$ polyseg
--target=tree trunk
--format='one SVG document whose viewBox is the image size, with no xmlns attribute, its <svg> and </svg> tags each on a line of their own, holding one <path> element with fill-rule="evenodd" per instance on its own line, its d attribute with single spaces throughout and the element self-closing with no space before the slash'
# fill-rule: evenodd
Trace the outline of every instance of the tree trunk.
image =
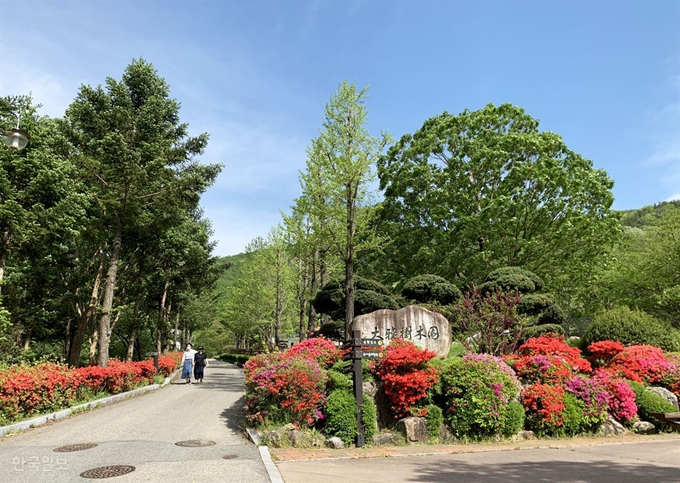
<svg viewBox="0 0 680 483">
<path fill-rule="evenodd" d="M 99 330 L 98 332 L 95 322 L 91 326 L 91 331 L 89 337 L 89 365 L 95 365 L 97 358 L 97 349 L 99 337 Z"/>
<path fill-rule="evenodd" d="M 344 339 L 349 341 L 354 315 L 354 293 L 353 270 L 354 236 L 354 205 L 351 187 L 348 187 L 347 212 L 347 243 L 345 253 L 345 283 L 346 309 L 345 328 Z"/>
<path fill-rule="evenodd" d="M 128 338 L 128 343 L 126 359 L 127 362 L 131 362 L 133 358 L 134 349 L 135 345 L 137 330 L 134 326 L 130 332 Z"/>
<path fill-rule="evenodd" d="M 27 350 L 29 349 L 32 335 L 32 331 L 29 329 L 28 331 L 24 333 L 22 348 L 23 350 Z"/>
<path fill-rule="evenodd" d="M 317 290 L 322 288 L 326 285 L 327 279 L 326 250 L 320 252 L 319 265 L 319 285 L 317 286 Z M 321 319 L 321 326 L 329 322 L 329 318 L 327 314 L 322 314 Z"/>
<path fill-rule="evenodd" d="M 177 311 L 175 319 L 174 331 L 173 344 L 172 350 L 174 351 L 178 350 L 177 346 L 178 340 L 179 325 L 180 317 L 179 311 Z"/>
<path fill-rule="evenodd" d="M 5 270 L 7 261 L 9 240 L 9 234 L 8 230 L 5 230 L 0 237 L 0 294 L 2 287 L 2 282 L 4 275 Z"/>
<path fill-rule="evenodd" d="M 104 288 L 104 293 L 102 307 L 102 314 L 99 321 L 98 364 L 101 367 L 108 367 L 110 337 L 111 333 L 111 313 L 116 283 L 119 257 L 121 252 L 122 234 L 122 215 L 119 215 L 116 228 L 113 244 L 113 248 Z"/>
<path fill-rule="evenodd" d="M 159 311 L 158 321 L 156 335 L 156 352 L 160 355 L 163 349 L 163 343 L 162 345 L 163 336 L 163 332 L 162 327 L 164 323 L 165 319 L 165 307 L 170 281 L 166 279 L 163 291 L 160 302 Z"/>
<path fill-rule="evenodd" d="M 280 341 L 280 331 L 282 323 L 282 286 L 280 266 L 281 261 L 277 260 L 276 265 L 277 265 L 276 272 L 276 299 L 275 316 L 274 339 L 274 344 L 277 348 Z M 280 253 L 277 253 L 277 259 L 280 257 Z"/>
<path fill-rule="evenodd" d="M 308 315 L 308 323 L 307 328 L 309 334 L 316 328 L 316 311 L 311 301 L 313 300 L 317 293 L 319 288 L 318 285 L 317 271 L 319 256 L 319 251 L 320 250 L 316 249 L 312 258 L 311 274 L 310 289 L 311 287 L 309 308 Z"/>
</svg>

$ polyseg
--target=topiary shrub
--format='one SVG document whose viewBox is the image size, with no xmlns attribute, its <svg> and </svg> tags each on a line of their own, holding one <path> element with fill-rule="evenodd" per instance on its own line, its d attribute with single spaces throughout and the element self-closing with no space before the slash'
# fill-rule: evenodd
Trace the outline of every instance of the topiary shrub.
<svg viewBox="0 0 680 483">
<path fill-rule="evenodd" d="M 425 417 L 426 423 L 430 436 L 434 438 L 438 437 L 440 428 L 444 421 L 442 409 L 434 404 L 431 404 L 426 406 L 427 411 Z"/>
<path fill-rule="evenodd" d="M 638 415 L 642 420 L 652 422 L 659 431 L 666 431 L 670 429 L 669 424 L 663 421 L 657 419 L 650 414 L 653 413 L 665 413 L 676 412 L 675 406 L 659 395 L 645 389 L 636 399 L 636 403 L 638 408 Z"/>
<path fill-rule="evenodd" d="M 330 392 L 327 399 L 326 410 L 326 421 L 324 427 L 324 433 L 332 437 L 339 437 L 346 444 L 352 444 L 357 436 L 356 414 L 356 402 L 352 392 L 345 389 L 337 389 Z M 362 420 L 364 427 L 365 440 L 370 441 L 377 432 L 377 409 L 372 399 L 368 396 L 364 396 L 362 408 Z"/>
<path fill-rule="evenodd" d="M 625 345 L 636 344 L 648 344 L 662 349 L 666 351 L 680 351 L 680 343 L 671 326 L 640 310 L 632 310 L 627 307 L 621 306 L 596 315 L 592 323 L 586 330 L 582 338 L 584 347 L 594 342 L 609 340 L 614 341 L 619 341 Z"/>
<path fill-rule="evenodd" d="M 394 297 L 390 294 L 387 288 L 377 282 L 360 277 L 354 276 L 355 291 L 354 310 L 356 316 L 382 309 L 390 309 L 395 310 L 399 308 L 398 304 Z M 332 279 L 318 293 L 311 303 L 319 314 L 326 314 L 336 320 L 344 320 L 345 316 L 345 304 L 344 279 Z"/>
<path fill-rule="evenodd" d="M 328 387 L 331 389 L 346 389 L 348 390 L 352 388 L 352 382 L 351 378 L 339 371 L 332 369 L 328 371 Z"/>
<path fill-rule="evenodd" d="M 507 280 L 513 277 L 518 276 L 526 278 L 533 284 L 535 292 L 543 289 L 544 285 L 543 280 L 534 273 L 528 270 L 519 267 L 509 266 L 507 267 L 502 267 L 489 273 L 485 279 L 485 282 L 496 281 L 500 279 L 504 279 Z"/>
<path fill-rule="evenodd" d="M 526 419 L 525 412 L 523 405 L 518 401 L 513 400 L 509 402 L 506 408 L 501 427 L 501 434 L 505 436 L 511 436 L 516 434 L 524 428 L 525 420 Z"/>
<path fill-rule="evenodd" d="M 427 274 L 414 277 L 407 281 L 404 286 L 401 293 L 404 298 L 421 303 L 432 303 L 442 305 L 448 305 L 460 299 L 462 295 L 460 291 L 456 286 L 440 276 Z"/>
<path fill-rule="evenodd" d="M 442 389 L 446 397 L 447 410 L 446 418 L 454 433 L 459 437 L 465 436 L 475 438 L 490 436 L 501 433 L 506 423 L 505 417 L 509 402 L 518 395 L 521 386 L 513 371 L 499 358 L 485 354 L 475 355 L 471 354 L 448 363 L 441 375 Z"/>
</svg>

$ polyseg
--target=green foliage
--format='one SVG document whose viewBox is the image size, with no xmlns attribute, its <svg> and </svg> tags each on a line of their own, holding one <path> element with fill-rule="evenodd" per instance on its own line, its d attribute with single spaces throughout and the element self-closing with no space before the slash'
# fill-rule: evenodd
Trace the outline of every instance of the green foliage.
<svg viewBox="0 0 680 483">
<path fill-rule="evenodd" d="M 514 290 L 524 292 L 524 290 L 520 290 L 520 286 L 531 287 L 533 284 L 533 289 L 525 290 L 528 292 L 541 291 L 544 286 L 544 281 L 533 272 L 520 267 L 509 266 L 502 267 L 491 272 L 485 277 L 485 282 L 492 282 L 497 281 L 506 290 Z M 512 286 L 513 280 L 517 285 Z"/>
<path fill-rule="evenodd" d="M 386 287 L 374 281 L 354 276 L 355 287 L 354 308 L 355 315 L 360 315 L 368 313 L 381 309 L 390 309 L 395 310 L 399 308 L 397 302 L 389 293 Z M 312 302 L 313 305 L 318 313 L 327 314 L 337 320 L 344 320 L 345 314 L 345 307 L 344 280 L 340 279 L 334 279 L 329 281 L 317 295 Z"/>
<path fill-rule="evenodd" d="M 639 211 L 648 213 L 641 216 L 642 223 L 632 223 L 639 228 L 627 228 L 622 238 L 612 254 L 609 269 L 603 272 L 600 278 L 599 298 L 606 301 L 611 305 L 624 305 L 640 309 L 680 328 L 680 240 L 680 203 L 675 202 L 660 205 L 656 207 L 646 207 Z"/>
<path fill-rule="evenodd" d="M 346 444 L 352 444 L 355 440 L 357 433 L 356 418 L 357 420 L 356 403 L 354 396 L 350 390 L 344 389 L 333 389 L 328 396 L 326 406 L 326 421 L 323 429 L 325 434 L 332 437 L 339 437 Z M 364 396 L 362 408 L 362 418 L 366 440 L 370 441 L 377 431 L 377 410 L 375 405 L 371 398 Z"/>
<path fill-rule="evenodd" d="M 461 275 L 473 282 L 481 281 L 489 267 L 521 266 L 531 270 L 541 269 L 548 286 L 570 288 L 588 276 L 594 265 L 604 262 L 604 255 L 618 237 L 620 228 L 616 214 L 611 209 L 613 183 L 604 170 L 594 169 L 591 161 L 570 150 L 557 134 L 539 130 L 539 123 L 522 109 L 509 104 L 489 105 L 477 111 L 466 110 L 458 115 L 445 112 L 426 121 L 417 132 L 405 135 L 378 161 L 378 175 L 386 196 L 381 206 L 382 229 L 390 238 L 391 247 L 388 271 L 396 272 L 403 278 L 425 271 L 449 278 Z"/>
<path fill-rule="evenodd" d="M 232 363 L 241 366 L 253 356 L 241 354 L 222 354 L 217 357 L 219 360 Z"/>
<path fill-rule="evenodd" d="M 527 327 L 524 333 L 524 337 L 527 339 L 543 335 L 550 334 L 565 335 L 564 329 L 562 325 L 548 324 L 542 325 L 536 325 Z"/>
<path fill-rule="evenodd" d="M 426 406 L 426 411 L 425 419 L 428 430 L 430 436 L 434 438 L 438 437 L 439 433 L 440 427 L 444 422 L 443 412 L 441 408 L 436 405 L 431 404 Z"/>
<path fill-rule="evenodd" d="M 526 420 L 524 406 L 518 401 L 514 400 L 509 402 L 506 407 L 501 428 L 501 434 L 507 436 L 511 436 L 516 434 L 524 428 L 525 418 Z"/>
<path fill-rule="evenodd" d="M 592 323 L 586 330 L 582 338 L 582 343 L 584 347 L 594 342 L 608 340 L 619 341 L 625 345 L 636 344 L 649 344 L 667 351 L 675 351 L 680 350 L 680 337 L 675 329 L 669 325 L 640 310 L 631 310 L 627 307 L 623 306 L 597 314 Z"/>
<path fill-rule="evenodd" d="M 458 341 L 453 341 L 450 348 L 448 355 L 447 353 L 447 358 L 456 358 L 464 356 L 467 352 L 465 345 Z"/>
<path fill-rule="evenodd" d="M 508 403 L 519 394 L 520 385 L 513 372 L 502 360 L 486 355 L 473 355 L 448 363 L 441 375 L 442 389 L 446 396 L 447 420 L 456 435 L 477 438 L 499 434 L 509 423 L 506 419 Z"/>
<path fill-rule="evenodd" d="M 328 371 L 329 387 L 334 390 L 339 389 L 346 389 L 348 390 L 352 388 L 352 381 L 350 377 L 339 371 L 332 369 Z"/>
<path fill-rule="evenodd" d="M 436 275 L 426 274 L 413 277 L 404 284 L 401 293 L 406 299 L 413 300 L 420 303 L 432 303 L 440 305 L 448 305 L 460 299 L 462 295 L 460 291 L 456 286 L 445 279 Z"/>
<path fill-rule="evenodd" d="M 638 407 L 638 415 L 642 420 L 651 422 L 655 425 L 657 429 L 661 431 L 668 430 L 670 426 L 666 422 L 659 420 L 651 415 L 651 413 L 667 413 L 676 412 L 676 407 L 660 395 L 644 389 L 639 395 L 639 397 L 636 392 L 636 404 Z"/>
<path fill-rule="evenodd" d="M 556 434 L 564 434 L 568 436 L 574 436 L 589 430 L 589 424 L 584 414 L 585 407 L 585 403 L 572 394 L 567 392 L 564 395 L 564 404 L 565 408 L 563 414 L 563 426 L 560 428 L 556 428 Z"/>
</svg>

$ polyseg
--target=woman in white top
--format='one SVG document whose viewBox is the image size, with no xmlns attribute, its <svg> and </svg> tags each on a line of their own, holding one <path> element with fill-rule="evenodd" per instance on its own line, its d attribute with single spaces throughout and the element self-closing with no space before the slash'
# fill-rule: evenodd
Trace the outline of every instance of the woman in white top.
<svg viewBox="0 0 680 483">
<path fill-rule="evenodd" d="M 192 349 L 192 344 L 188 343 L 182 357 L 181 363 L 182 369 L 182 378 L 186 380 L 186 384 L 191 384 L 191 377 L 193 370 L 194 359 L 194 355 L 196 351 Z"/>
</svg>

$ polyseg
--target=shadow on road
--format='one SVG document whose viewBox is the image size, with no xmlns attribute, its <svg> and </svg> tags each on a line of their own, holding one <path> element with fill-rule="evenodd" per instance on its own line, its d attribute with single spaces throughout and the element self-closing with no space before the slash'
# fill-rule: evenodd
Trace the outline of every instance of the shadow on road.
<svg viewBox="0 0 680 483">
<path fill-rule="evenodd" d="M 441 462 L 435 467 L 422 467 L 411 481 L 423 483 L 466 482 L 505 483 L 521 482 L 544 483 L 613 483 L 624 482 L 647 483 L 680 483 L 680 472 L 677 467 L 661 467 L 640 462 L 634 464 L 603 462 L 578 462 L 556 461 L 505 463 L 480 465 L 457 461 L 453 462 Z"/>
</svg>

